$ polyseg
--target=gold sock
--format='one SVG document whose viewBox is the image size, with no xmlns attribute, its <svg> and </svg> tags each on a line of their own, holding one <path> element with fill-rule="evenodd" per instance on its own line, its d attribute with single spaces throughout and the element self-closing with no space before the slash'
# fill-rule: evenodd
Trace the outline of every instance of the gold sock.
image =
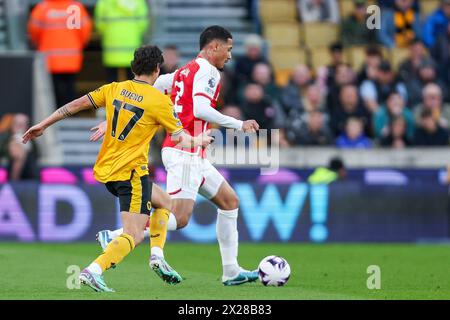
<svg viewBox="0 0 450 320">
<path fill-rule="evenodd" d="M 153 249 L 153 247 L 158 247 L 162 249 L 164 248 L 165 243 L 167 235 L 167 227 L 170 211 L 166 209 L 162 209 L 158 208 L 159 209 L 155 209 L 150 218 L 150 222 L 149 226 L 150 230 L 150 245 Z"/>
<path fill-rule="evenodd" d="M 104 271 L 121 262 L 125 256 L 126 256 L 134 249 L 135 245 L 134 239 L 128 234 L 122 233 L 122 234 L 109 243 L 105 249 L 104 253 L 97 258 L 94 262 L 98 264 L 102 269 Z"/>
</svg>

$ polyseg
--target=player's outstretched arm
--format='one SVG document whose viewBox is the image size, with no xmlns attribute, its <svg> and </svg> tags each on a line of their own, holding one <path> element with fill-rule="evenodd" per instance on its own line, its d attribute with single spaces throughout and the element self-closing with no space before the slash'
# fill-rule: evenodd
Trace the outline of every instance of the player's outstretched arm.
<svg viewBox="0 0 450 320">
<path fill-rule="evenodd" d="M 242 130 L 245 132 L 255 132 L 260 129 L 258 123 L 254 120 L 250 120 L 242 121 L 229 116 L 225 115 L 213 108 L 210 104 L 210 100 L 204 96 L 200 95 L 196 95 L 193 100 L 194 102 L 193 112 L 195 117 L 206 121 L 210 123 L 214 123 L 224 127 L 238 130 Z"/>
<path fill-rule="evenodd" d="M 88 110 L 86 109 L 92 108 L 92 103 L 86 95 L 69 103 L 56 110 L 55 112 L 45 119 L 32 127 L 24 134 L 21 141 L 25 144 L 29 141 L 36 138 L 40 136 L 44 133 L 45 129 L 57 122 L 73 115 L 83 110 Z"/>
</svg>

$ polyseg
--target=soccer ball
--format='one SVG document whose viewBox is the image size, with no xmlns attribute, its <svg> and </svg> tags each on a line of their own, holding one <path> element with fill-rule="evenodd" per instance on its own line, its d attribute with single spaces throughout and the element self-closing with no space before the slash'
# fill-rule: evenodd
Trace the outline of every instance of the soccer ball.
<svg viewBox="0 0 450 320">
<path fill-rule="evenodd" d="M 263 258 L 258 267 L 259 278 L 264 286 L 282 286 L 286 284 L 290 276 L 290 267 L 287 261 L 284 258 L 273 255 Z"/>
</svg>

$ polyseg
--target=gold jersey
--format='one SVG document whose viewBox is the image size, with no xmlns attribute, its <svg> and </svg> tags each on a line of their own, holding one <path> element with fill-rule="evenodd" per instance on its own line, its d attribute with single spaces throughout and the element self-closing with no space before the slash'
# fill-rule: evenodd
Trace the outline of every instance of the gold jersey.
<svg viewBox="0 0 450 320">
<path fill-rule="evenodd" d="M 122 82 L 107 84 L 92 92 L 88 93 L 88 97 L 95 108 L 106 107 L 106 113 L 107 129 L 94 168 L 94 175 L 97 180 L 103 183 L 114 181 L 122 181 L 129 180 L 134 170 L 140 176 L 148 174 L 148 165 L 149 143 L 161 124 L 168 133 L 175 134 L 183 130 L 183 126 L 174 111 L 172 101 L 166 96 L 146 82 L 134 79 Z"/>
</svg>

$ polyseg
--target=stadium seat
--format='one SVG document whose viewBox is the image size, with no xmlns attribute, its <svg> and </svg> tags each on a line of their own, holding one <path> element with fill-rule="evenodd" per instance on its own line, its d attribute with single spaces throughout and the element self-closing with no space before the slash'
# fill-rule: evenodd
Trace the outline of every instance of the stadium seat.
<svg viewBox="0 0 450 320">
<path fill-rule="evenodd" d="M 276 70 L 281 69 L 289 69 L 300 63 L 307 63 L 307 56 L 305 50 L 297 48 L 289 47 L 280 47 L 272 46 L 270 49 L 270 60 Z"/>
<path fill-rule="evenodd" d="M 275 70 L 275 81 L 278 86 L 283 87 L 288 83 L 292 73 L 292 69 L 291 68 L 289 69 L 281 69 Z"/>
<path fill-rule="evenodd" d="M 427 0 L 423 1 L 424 0 L 420 1 L 421 13 L 424 18 L 434 11 L 438 8 L 440 4 L 440 0 Z"/>
<path fill-rule="evenodd" d="M 328 47 L 316 47 L 314 48 L 310 48 L 309 51 L 310 63 L 312 67 L 316 70 L 321 67 L 327 65 L 331 63 L 331 58 L 330 54 L 329 49 Z M 345 54 L 345 51 L 344 54 L 344 62 L 346 63 L 350 62 L 348 58 Z"/>
<path fill-rule="evenodd" d="M 266 39 L 271 45 L 278 46 L 293 46 L 298 47 L 300 43 L 300 28 L 298 24 L 294 22 L 267 22 L 264 27 L 264 35 Z"/>
<path fill-rule="evenodd" d="M 345 17 L 349 16 L 352 12 L 354 8 L 353 0 L 341 0 L 340 2 L 339 0 L 340 12 L 341 17 Z"/>
<path fill-rule="evenodd" d="M 310 62 L 313 68 L 316 70 L 320 67 L 328 65 L 330 63 L 331 59 L 329 51 L 330 50 L 326 47 L 313 47 L 315 48 L 310 48 L 309 53 L 310 58 Z"/>
<path fill-rule="evenodd" d="M 353 12 L 354 6 L 353 0 L 340 0 L 338 1 L 339 3 L 340 13 L 341 17 L 346 17 L 350 15 Z M 376 4 L 376 0 L 368 0 L 367 3 L 369 5 Z"/>
<path fill-rule="evenodd" d="M 390 59 L 389 59 L 394 70 L 398 70 L 398 68 L 403 61 L 409 57 L 409 49 L 405 48 L 392 48 L 390 52 Z"/>
<path fill-rule="evenodd" d="M 260 18 L 265 22 L 293 22 L 297 21 L 297 15 L 298 17 L 297 9 L 296 0 L 260 0 Z"/>
<path fill-rule="evenodd" d="M 325 47 L 338 40 L 340 30 L 339 25 L 331 23 L 308 23 L 301 26 L 302 37 L 304 44 L 308 47 Z"/>
<path fill-rule="evenodd" d="M 352 65 L 352 66 L 355 70 L 359 70 L 363 64 L 365 60 L 365 55 L 366 47 L 364 46 L 354 46 L 352 47 L 344 48 L 345 52 L 346 61 Z M 384 58 L 386 59 L 390 58 L 390 54 L 388 49 L 383 47 L 380 47 Z"/>
<path fill-rule="evenodd" d="M 363 46 L 356 46 L 354 47 L 350 47 L 345 49 L 345 55 L 348 61 L 352 66 L 355 70 L 359 70 L 363 64 L 365 60 L 365 54 L 366 48 Z"/>
</svg>

